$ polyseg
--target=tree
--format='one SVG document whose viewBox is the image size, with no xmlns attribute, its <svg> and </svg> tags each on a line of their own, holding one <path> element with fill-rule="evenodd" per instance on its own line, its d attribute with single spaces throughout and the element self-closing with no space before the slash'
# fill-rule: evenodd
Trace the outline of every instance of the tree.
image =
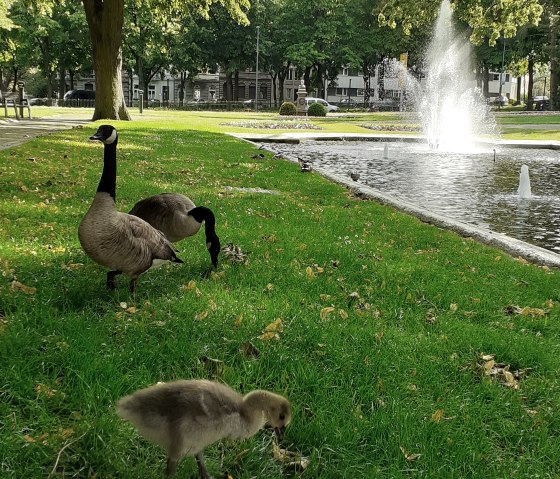
<svg viewBox="0 0 560 479">
<path fill-rule="evenodd" d="M 96 103 L 93 120 L 104 118 L 130 120 L 130 116 L 124 101 L 122 86 L 122 32 L 124 17 L 124 0 L 105 1 L 101 0 L 82 0 L 84 7 L 91 37 L 93 62 L 96 80 Z M 231 16 L 241 23 L 248 21 L 242 8 L 249 8 L 248 0 L 152 0 L 145 3 L 151 8 L 176 14 L 181 8 L 194 11 L 207 17 L 209 8 L 214 2 L 223 5 Z"/>
<path fill-rule="evenodd" d="M 96 83 L 96 99 L 93 120 L 104 118 L 112 119 L 131 120 L 130 116 L 124 101 L 122 86 L 122 30 L 124 15 L 124 0 L 103 1 L 99 0 L 83 0 L 85 12 L 90 34 L 93 61 Z"/>
</svg>

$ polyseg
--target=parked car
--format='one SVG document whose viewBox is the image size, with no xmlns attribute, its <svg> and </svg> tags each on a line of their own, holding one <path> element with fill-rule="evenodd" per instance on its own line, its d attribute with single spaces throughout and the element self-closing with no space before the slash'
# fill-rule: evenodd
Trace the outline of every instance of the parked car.
<svg viewBox="0 0 560 479">
<path fill-rule="evenodd" d="M 64 100 L 95 100 L 95 91 L 91 90 L 81 90 L 77 89 L 75 90 L 70 90 L 66 92 L 64 96 Z"/>
<path fill-rule="evenodd" d="M 349 108 L 354 108 L 358 106 L 358 102 L 355 99 L 351 98 L 342 98 L 338 103 L 339 108 L 340 107 Z"/>
<path fill-rule="evenodd" d="M 338 106 L 333 105 L 329 103 L 325 100 L 320 98 L 309 97 L 305 97 L 305 110 L 307 110 L 310 105 L 314 103 L 319 103 L 325 107 L 328 113 L 329 112 L 337 111 L 339 110 Z"/>
<path fill-rule="evenodd" d="M 399 99 L 390 97 L 382 99 L 374 100 L 370 100 L 368 110 L 371 111 L 392 111 L 399 110 L 400 105 L 399 104 Z"/>
</svg>

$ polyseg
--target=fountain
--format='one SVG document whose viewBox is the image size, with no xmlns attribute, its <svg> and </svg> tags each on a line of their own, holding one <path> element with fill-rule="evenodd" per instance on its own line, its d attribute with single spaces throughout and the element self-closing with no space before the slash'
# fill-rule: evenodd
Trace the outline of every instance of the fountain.
<svg viewBox="0 0 560 479">
<path fill-rule="evenodd" d="M 554 145 L 537 150 L 530 146 L 523 149 L 519 143 L 495 142 L 479 136 L 495 134 L 496 124 L 480 91 L 468 79 L 472 72 L 469 67 L 471 51 L 468 41 L 455 33 L 452 26 L 449 0 L 443 0 L 434 31 L 434 35 L 426 56 L 426 79 L 420 83 L 407 76 L 407 88 L 414 100 L 426 138 L 394 137 L 389 156 L 386 135 L 376 141 L 314 142 L 304 141 L 297 145 L 274 144 L 268 148 L 287 157 L 296 155 L 312 160 L 316 169 L 331 178 L 338 177 L 360 179 L 360 185 L 383 196 L 382 201 L 400 208 L 400 203 L 406 202 L 434 215 L 460 222 L 481 231 L 499 232 L 507 236 L 560 254 L 560 203 L 557 186 L 560 182 L 560 162 Z M 528 168 L 539 189 L 537 195 L 531 196 Z M 530 203 L 519 198 L 531 198 Z M 394 62 L 398 69 L 400 62 Z"/>
<path fill-rule="evenodd" d="M 408 84 L 412 91 L 413 100 L 419 115 L 423 130 L 431 149 L 438 149 L 448 151 L 467 151 L 472 149 L 474 139 L 478 136 L 496 134 L 496 126 L 488 105 L 479 89 L 473 86 L 474 80 L 471 65 L 471 44 L 454 30 L 452 19 L 452 12 L 449 0 L 442 1 L 434 30 L 433 37 L 428 49 L 425 60 L 426 80 L 421 83 L 414 81 L 408 76 Z"/>
<path fill-rule="evenodd" d="M 529 170 L 528 166 L 524 164 L 523 166 L 522 164 L 519 178 L 518 195 L 520 199 L 530 199 L 532 195 L 530 179 L 529 174 Z"/>
</svg>

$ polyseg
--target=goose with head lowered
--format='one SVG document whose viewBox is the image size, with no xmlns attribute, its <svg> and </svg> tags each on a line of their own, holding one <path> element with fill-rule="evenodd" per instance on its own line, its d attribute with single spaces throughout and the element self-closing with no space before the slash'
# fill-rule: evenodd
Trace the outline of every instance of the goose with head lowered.
<svg viewBox="0 0 560 479">
<path fill-rule="evenodd" d="M 119 400 L 117 406 L 117 412 L 120 417 L 130 421 L 145 438 L 163 447 L 167 453 L 166 478 L 174 473 L 178 463 L 184 456 L 195 456 L 201 479 L 211 479 L 203 462 L 202 452 L 205 447 L 224 438 L 243 439 L 251 437 L 267 424 L 273 427 L 277 437 L 281 440 L 286 426 L 291 421 L 291 407 L 289 401 L 282 396 L 265 390 L 255 390 L 243 396 L 224 384 L 205 380 L 181 380 L 173 382 L 157 384 L 137 391 Z"/>
<path fill-rule="evenodd" d="M 107 275 L 107 285 L 110 290 L 116 288 L 115 276 L 123 273 L 130 277 L 130 291 L 134 294 L 137 277 L 149 269 L 166 262 L 183 263 L 176 255 L 177 251 L 173 244 L 159 231 L 140 218 L 116 210 L 115 196 L 116 192 L 116 155 L 118 139 L 117 131 L 112 125 L 102 125 L 90 139 L 104 143 L 104 161 L 102 175 L 92 203 L 78 228 L 79 241 L 85 253 L 95 262 L 110 269 Z"/>
<path fill-rule="evenodd" d="M 206 245 L 210 255 L 213 266 L 217 267 L 220 248 L 220 241 L 215 230 L 215 217 L 212 211 L 204 206 L 196 206 L 190 198 L 178 193 L 162 193 L 141 200 L 135 204 L 129 214 L 140 217 L 165 234 L 168 239 L 174 243 L 197 233 L 204 221 L 205 227 Z"/>
</svg>

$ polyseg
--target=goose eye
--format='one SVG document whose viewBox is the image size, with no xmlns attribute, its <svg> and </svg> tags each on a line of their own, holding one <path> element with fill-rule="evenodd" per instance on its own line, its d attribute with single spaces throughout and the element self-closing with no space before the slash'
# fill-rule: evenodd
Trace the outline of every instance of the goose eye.
<svg viewBox="0 0 560 479">
<path fill-rule="evenodd" d="M 280 420 L 284 420 L 285 419 L 285 415 L 284 414 L 280 414 L 279 418 Z"/>
</svg>

